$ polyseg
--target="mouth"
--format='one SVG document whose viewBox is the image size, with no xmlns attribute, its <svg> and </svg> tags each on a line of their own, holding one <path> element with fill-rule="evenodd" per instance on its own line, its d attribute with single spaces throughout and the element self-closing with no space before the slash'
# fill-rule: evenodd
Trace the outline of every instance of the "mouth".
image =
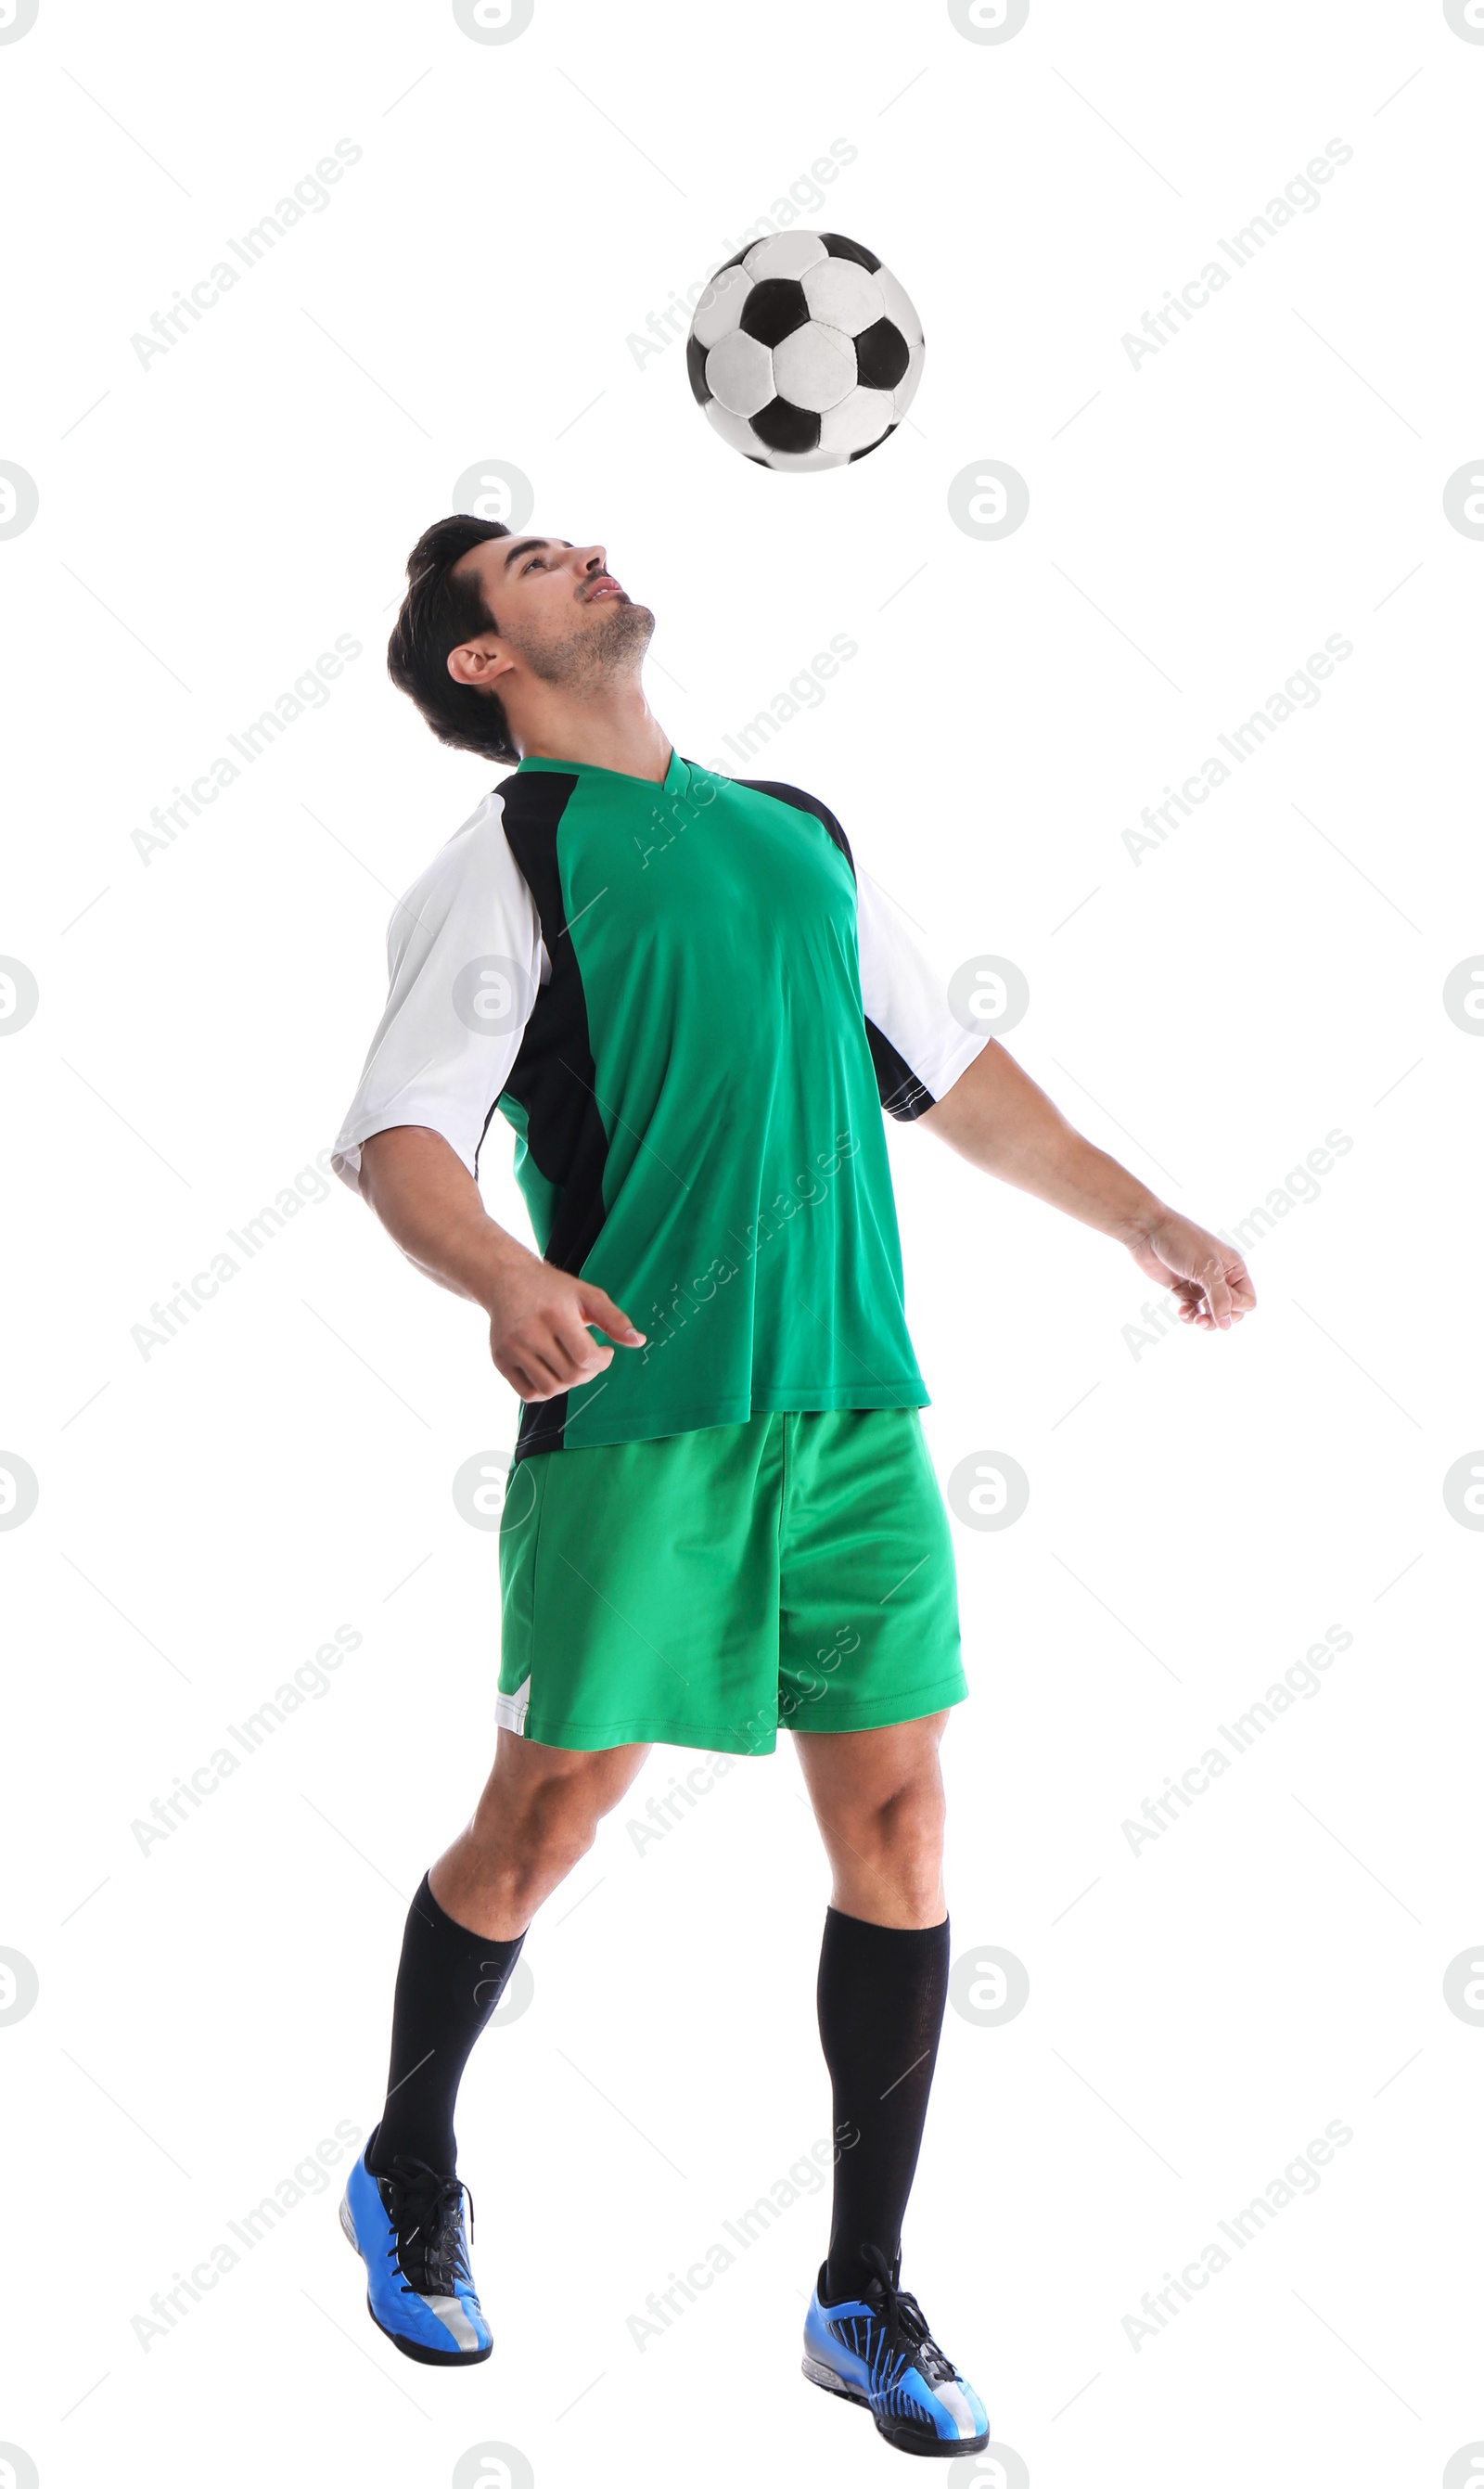
<svg viewBox="0 0 1484 2489">
<path fill-rule="evenodd" d="M 585 601 L 593 602 L 606 597 L 622 597 L 624 592 L 615 581 L 605 576 L 585 590 Z"/>
</svg>

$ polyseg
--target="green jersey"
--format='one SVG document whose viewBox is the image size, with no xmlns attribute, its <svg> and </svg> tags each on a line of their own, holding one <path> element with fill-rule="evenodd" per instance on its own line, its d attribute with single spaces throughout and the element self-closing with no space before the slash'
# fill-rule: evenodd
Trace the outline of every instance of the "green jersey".
<svg viewBox="0 0 1484 2489">
<path fill-rule="evenodd" d="M 672 753 L 662 784 L 585 764 L 528 758 L 487 798 L 399 905 L 388 934 L 391 996 L 335 1150 L 336 1169 L 355 1185 L 362 1140 L 395 1124 L 439 1130 L 476 1176 L 496 1109 L 515 1133 L 515 1170 L 543 1256 L 600 1286 L 647 1337 L 588 1383 L 522 1410 L 516 1455 L 742 1423 L 756 1412 L 918 1407 L 928 1399 L 909 1336 L 882 1109 L 908 1120 L 939 1099 L 986 1041 L 949 1009 L 945 986 L 882 891 L 856 871 L 844 831 L 823 804 L 788 785 L 717 777 Z"/>
</svg>

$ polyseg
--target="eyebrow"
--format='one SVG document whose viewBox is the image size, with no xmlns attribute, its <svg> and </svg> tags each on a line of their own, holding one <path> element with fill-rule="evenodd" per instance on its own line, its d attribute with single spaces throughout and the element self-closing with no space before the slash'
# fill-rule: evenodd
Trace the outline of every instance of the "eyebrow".
<svg viewBox="0 0 1484 2489">
<path fill-rule="evenodd" d="M 503 565 L 507 570 L 523 556 L 530 552 L 548 548 L 555 540 L 548 539 L 524 539 L 519 541 L 507 551 Z M 570 543 L 563 541 L 563 549 L 569 550 L 574 549 Z"/>
</svg>

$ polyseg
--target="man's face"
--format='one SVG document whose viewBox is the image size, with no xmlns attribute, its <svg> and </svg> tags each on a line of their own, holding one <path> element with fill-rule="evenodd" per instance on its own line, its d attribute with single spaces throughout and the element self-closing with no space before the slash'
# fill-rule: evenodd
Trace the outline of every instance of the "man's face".
<svg viewBox="0 0 1484 2489">
<path fill-rule="evenodd" d="M 448 669 L 456 679 L 498 690 L 504 699 L 515 689 L 522 670 L 540 681 L 582 692 L 636 672 L 656 624 L 652 611 L 631 599 L 607 569 L 605 548 L 525 534 L 494 539 L 471 550 L 455 567 L 455 575 L 479 577 L 488 610 L 497 617 L 498 629 L 451 652 Z"/>
</svg>

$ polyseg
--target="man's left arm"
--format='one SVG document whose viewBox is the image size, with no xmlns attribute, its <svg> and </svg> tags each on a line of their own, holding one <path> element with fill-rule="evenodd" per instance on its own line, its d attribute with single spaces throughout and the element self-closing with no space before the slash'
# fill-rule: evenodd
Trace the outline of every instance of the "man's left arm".
<svg viewBox="0 0 1484 2489">
<path fill-rule="evenodd" d="M 1143 1275 L 1173 1290 L 1182 1321 L 1198 1329 L 1227 1330 L 1256 1304 L 1255 1289 L 1240 1253 L 1170 1208 L 1120 1164 L 1078 1133 L 999 1043 L 991 1039 L 940 1099 L 916 1119 L 976 1166 L 1104 1233 L 1126 1246 Z"/>
</svg>

